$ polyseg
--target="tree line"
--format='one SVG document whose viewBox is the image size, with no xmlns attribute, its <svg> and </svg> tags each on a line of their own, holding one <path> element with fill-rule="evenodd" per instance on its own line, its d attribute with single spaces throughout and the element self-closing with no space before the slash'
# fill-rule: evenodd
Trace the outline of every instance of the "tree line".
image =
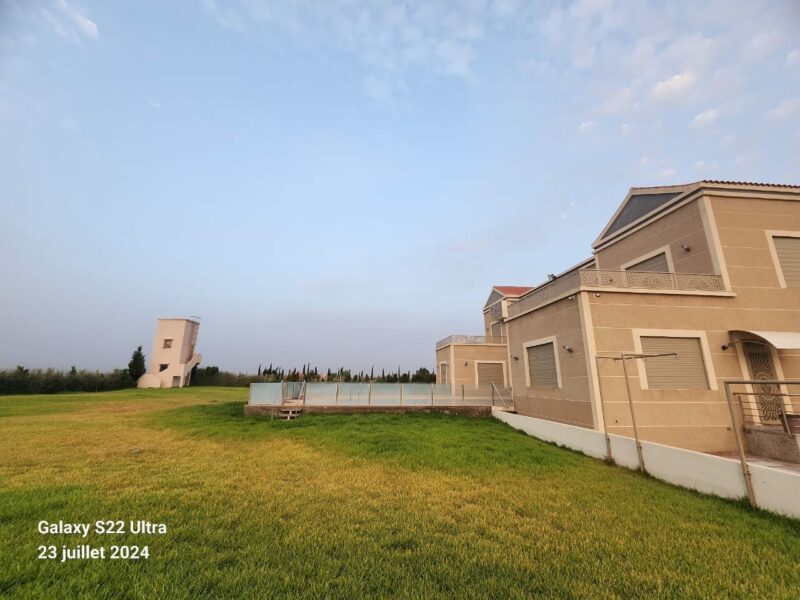
<svg viewBox="0 0 800 600">
<path fill-rule="evenodd" d="M 146 372 L 146 359 L 140 345 L 132 354 L 127 367 L 106 372 L 79 370 L 73 366 L 69 370 L 45 369 L 29 369 L 19 365 L 14 369 L 0 370 L 0 395 L 23 394 L 48 394 L 64 392 L 82 392 L 109 391 L 135 387 L 139 377 Z M 237 373 L 220 370 L 218 366 L 195 367 L 190 378 L 191 386 L 220 386 L 245 387 L 255 382 L 305 381 L 309 382 L 416 383 L 435 383 L 435 372 L 423 367 L 416 370 L 387 372 L 383 368 L 378 375 L 372 367 L 369 371 L 356 371 L 342 367 L 337 370 L 328 369 L 324 372 L 309 363 L 299 369 L 259 365 L 256 374 Z"/>
<path fill-rule="evenodd" d="M 303 365 L 301 369 L 294 368 L 288 369 L 271 365 L 264 368 L 260 364 L 255 374 L 235 373 L 220 370 L 218 366 L 197 367 L 192 371 L 191 385 L 247 386 L 251 383 L 262 382 L 297 382 L 301 381 L 314 382 L 326 381 L 332 382 L 393 383 L 436 383 L 436 374 L 423 366 L 415 371 L 399 371 L 387 373 L 385 369 L 381 370 L 380 374 L 376 374 L 374 368 L 367 371 L 362 370 L 357 372 L 341 367 L 337 370 L 328 369 L 323 373 L 318 368 L 309 364 Z"/>
</svg>

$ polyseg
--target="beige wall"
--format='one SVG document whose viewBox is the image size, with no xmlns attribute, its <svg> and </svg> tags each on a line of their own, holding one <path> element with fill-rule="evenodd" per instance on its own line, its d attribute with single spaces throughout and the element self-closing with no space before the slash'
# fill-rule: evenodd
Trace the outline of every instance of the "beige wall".
<svg viewBox="0 0 800 600">
<path fill-rule="evenodd" d="M 520 414 L 588 427 L 594 427 L 587 372 L 586 353 L 584 345 L 578 296 L 571 300 L 566 298 L 507 322 L 507 332 L 511 357 L 512 384 L 515 407 Z M 551 336 L 556 336 L 555 350 L 557 354 L 562 384 L 562 389 L 540 389 L 526 386 L 527 363 L 524 343 Z M 564 344 L 571 347 L 573 352 L 569 353 L 563 349 Z"/>
<path fill-rule="evenodd" d="M 724 351 L 720 347 L 731 339 L 733 331 L 800 331 L 800 289 L 780 289 L 767 242 L 766 230 L 800 230 L 800 202 L 715 197 L 710 200 L 712 221 L 716 222 L 723 267 L 728 271 L 734 297 L 602 292 L 599 297 L 589 296 L 597 353 L 635 352 L 634 329 L 687 330 L 702 332 L 707 338 L 711 364 L 718 390 L 642 390 L 637 361 L 629 361 L 632 394 L 636 403 L 637 419 L 643 439 L 705 451 L 729 451 L 735 448 L 722 380 L 749 377 L 749 373 L 742 369 L 737 346 Z M 606 423 L 610 432 L 631 435 L 630 411 L 626 398 L 621 364 L 603 360 L 600 366 L 600 386 L 605 409 Z M 800 378 L 800 351 L 778 351 L 779 367 L 784 378 Z M 658 221 L 650 227 L 658 228 Z"/>
<path fill-rule="evenodd" d="M 676 272 L 693 273 L 715 273 L 714 265 L 710 254 L 711 250 L 698 201 L 694 201 L 663 217 L 655 223 L 647 226 L 621 239 L 612 245 L 597 252 L 596 257 L 599 270 L 620 270 L 623 265 L 662 247 L 668 246 Z M 682 249 L 681 245 L 687 245 L 691 249 L 688 253 Z"/>
<path fill-rule="evenodd" d="M 180 386 L 187 385 L 189 373 L 194 366 L 199 363 L 200 356 L 196 354 L 192 339 L 199 326 L 197 322 L 186 319 L 159 319 L 151 352 L 148 358 L 148 367 L 146 375 L 142 377 L 138 383 L 139 387 L 173 387 L 173 378 L 178 377 Z M 172 339 L 172 344 L 170 348 L 164 348 L 164 339 Z M 159 370 L 162 364 L 169 365 L 164 371 Z"/>
<path fill-rule="evenodd" d="M 459 389 L 461 385 L 474 389 L 478 386 L 475 371 L 477 362 L 501 362 L 505 367 L 506 376 L 508 376 L 507 349 L 505 344 L 457 344 L 446 346 L 437 350 L 436 354 L 437 368 L 437 383 L 442 383 L 440 374 L 438 370 L 441 362 L 447 362 L 450 370 L 450 381 L 454 390 Z"/>
</svg>

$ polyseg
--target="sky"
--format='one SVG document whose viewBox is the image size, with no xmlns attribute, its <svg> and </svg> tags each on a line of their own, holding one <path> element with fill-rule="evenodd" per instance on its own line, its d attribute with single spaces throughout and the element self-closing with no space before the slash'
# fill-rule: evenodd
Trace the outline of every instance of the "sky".
<svg viewBox="0 0 800 600">
<path fill-rule="evenodd" d="M 198 346 L 204 364 L 249 373 L 264 365 L 405 369 L 433 368 L 435 342 L 449 334 L 482 334 L 482 307 L 493 285 L 535 285 L 591 255 L 591 245 L 631 186 L 652 186 L 712 179 L 800 183 L 800 2 L 755 0 L 627 1 L 613 0 L 537 1 L 193 0 L 118 2 L 56 0 L 0 0 L 0 367 L 124 368 L 137 344 L 149 354 L 157 317 L 201 316 Z"/>
</svg>

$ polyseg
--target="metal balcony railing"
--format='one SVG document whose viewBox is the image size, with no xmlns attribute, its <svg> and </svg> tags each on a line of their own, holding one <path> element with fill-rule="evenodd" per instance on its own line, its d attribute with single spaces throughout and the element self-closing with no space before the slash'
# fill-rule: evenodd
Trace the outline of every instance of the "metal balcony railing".
<svg viewBox="0 0 800 600">
<path fill-rule="evenodd" d="M 436 342 L 436 349 L 452 344 L 505 344 L 506 342 L 506 338 L 501 336 L 486 336 L 464 335 L 452 335 Z"/>
</svg>

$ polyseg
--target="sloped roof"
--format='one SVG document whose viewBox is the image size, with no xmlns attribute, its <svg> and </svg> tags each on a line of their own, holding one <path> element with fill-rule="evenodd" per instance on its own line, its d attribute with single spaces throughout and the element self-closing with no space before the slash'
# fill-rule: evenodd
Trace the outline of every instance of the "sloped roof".
<svg viewBox="0 0 800 600">
<path fill-rule="evenodd" d="M 648 215 L 657 214 L 663 208 L 676 202 L 703 187 L 714 186 L 761 188 L 790 189 L 800 189 L 800 185 L 717 180 L 701 180 L 696 182 L 670 186 L 648 187 L 632 187 L 620 206 L 614 214 L 593 245 L 597 247 L 603 241 L 620 231 L 643 219 Z"/>
<path fill-rule="evenodd" d="M 715 184 L 730 185 L 749 186 L 772 187 L 781 188 L 800 189 L 800 185 L 757 182 L 736 181 L 714 180 L 703 180 L 697 183 Z"/>
<path fill-rule="evenodd" d="M 528 286 L 493 286 L 492 290 L 484 306 L 485 309 L 492 304 L 503 298 L 517 298 L 535 288 Z"/>
</svg>

